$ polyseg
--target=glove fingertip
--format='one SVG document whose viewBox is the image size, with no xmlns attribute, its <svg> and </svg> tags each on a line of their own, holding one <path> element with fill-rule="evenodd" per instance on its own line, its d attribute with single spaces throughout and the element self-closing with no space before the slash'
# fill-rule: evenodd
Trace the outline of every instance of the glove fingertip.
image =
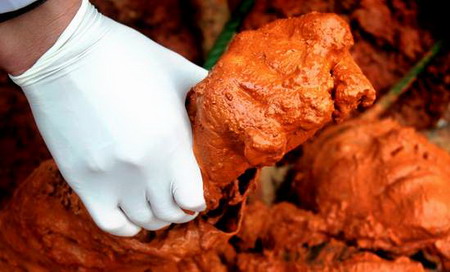
<svg viewBox="0 0 450 272">
<path fill-rule="evenodd" d="M 178 206 L 184 210 L 194 212 L 201 212 L 205 210 L 206 208 L 206 204 L 203 195 L 203 191 L 200 192 L 202 193 L 195 193 L 190 190 L 182 189 L 178 189 L 174 191 L 174 199 Z"/>
</svg>

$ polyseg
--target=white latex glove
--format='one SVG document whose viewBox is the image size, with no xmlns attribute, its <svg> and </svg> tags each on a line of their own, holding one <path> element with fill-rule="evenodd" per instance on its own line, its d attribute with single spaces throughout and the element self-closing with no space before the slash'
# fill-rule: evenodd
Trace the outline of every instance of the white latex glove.
<svg viewBox="0 0 450 272">
<path fill-rule="evenodd" d="M 70 24 L 52 48 L 42 56 L 34 66 L 21 75 L 12 78 L 24 91 L 30 104 L 39 129 L 63 176 L 81 199 L 97 225 L 104 231 L 121 236 L 133 236 L 142 228 L 156 230 L 173 223 L 182 223 L 193 219 L 196 215 L 188 215 L 182 209 L 199 212 L 205 208 L 201 175 L 192 150 L 191 128 L 185 108 L 185 97 L 190 88 L 205 77 L 207 72 L 175 53 L 160 46 L 139 33 L 102 15 L 86 0 Z"/>
</svg>

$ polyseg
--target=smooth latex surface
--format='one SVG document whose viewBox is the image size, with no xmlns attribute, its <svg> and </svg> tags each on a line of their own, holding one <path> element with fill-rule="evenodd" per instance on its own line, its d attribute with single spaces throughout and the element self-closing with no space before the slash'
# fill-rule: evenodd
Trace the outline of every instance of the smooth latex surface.
<svg viewBox="0 0 450 272">
<path fill-rule="evenodd" d="M 192 150 L 191 128 L 184 104 L 186 94 L 190 88 L 205 77 L 208 72 L 196 66 L 174 52 L 162 47 L 135 31 L 99 14 L 88 1 L 83 1 L 82 6 L 70 24 L 52 48 L 41 57 L 35 65 L 23 74 L 12 78 L 24 91 L 32 108 L 38 126 L 61 172 L 74 191 L 79 195 L 97 225 L 103 230 L 119 236 L 133 236 L 142 228 L 155 231 L 172 223 L 182 223 L 192 220 L 197 214 L 187 214 L 184 210 L 199 212 L 205 208 L 201 175 Z"/>
<path fill-rule="evenodd" d="M 0 14 L 9 12 L 17 10 L 29 5 L 36 1 L 37 0 L 4 0 L 0 1 Z"/>
</svg>

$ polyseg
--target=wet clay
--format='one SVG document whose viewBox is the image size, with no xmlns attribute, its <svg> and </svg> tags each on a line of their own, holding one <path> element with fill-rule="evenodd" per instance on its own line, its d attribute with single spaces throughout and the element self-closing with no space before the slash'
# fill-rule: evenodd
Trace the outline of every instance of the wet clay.
<svg viewBox="0 0 450 272">
<path fill-rule="evenodd" d="M 204 179 L 205 196 L 208 203 L 208 210 L 191 223 L 171 226 L 164 230 L 153 232 L 143 231 L 134 238 L 118 238 L 100 231 L 92 221 L 80 201 L 63 180 L 53 162 L 44 163 L 20 186 L 6 208 L 0 212 L 0 263 L 9 270 L 26 269 L 36 271 L 43 269 L 71 271 L 81 269 L 117 271 L 141 271 L 151 267 L 155 271 L 176 271 L 180 265 L 187 265 L 180 271 L 207 265 L 210 259 L 221 270 L 218 255 L 199 254 L 220 246 L 225 247 L 227 240 L 238 231 L 244 208 L 244 199 L 254 185 L 257 170 L 246 169 L 274 163 L 289 150 L 302 143 L 317 130 L 333 119 L 340 120 L 360 105 L 367 106 L 373 102 L 375 91 L 351 58 L 348 50 L 352 43 L 352 38 L 347 24 L 336 15 L 316 13 L 299 18 L 275 22 L 257 31 L 245 32 L 237 36 L 227 52 L 206 79 L 194 87 L 189 99 L 188 111 L 193 123 L 195 153 L 200 165 Z"/>
<path fill-rule="evenodd" d="M 237 227 L 240 217 L 240 209 L 236 206 L 236 214 L 230 214 L 221 221 L 222 226 L 217 227 L 201 216 L 192 222 L 180 225 L 174 225 L 164 230 L 153 232 L 143 231 L 133 238 L 121 238 L 106 234 L 96 227 L 79 199 L 68 186 L 59 173 L 57 168 L 52 160 L 44 163 L 19 187 L 10 203 L 0 214 L 0 269 L 2 266 L 10 268 L 1 271 L 11 271 L 22 269 L 33 271 L 47 271 L 52 270 L 77 271 L 81 268 L 114 271 L 135 271 L 143 271 L 147 268 L 173 265 L 182 259 L 186 259 L 221 244 L 225 243 Z"/>
<path fill-rule="evenodd" d="M 320 0 L 256 0 L 252 11 L 245 20 L 244 29 L 256 29 L 269 22 L 282 18 L 297 16 L 313 11 L 337 13 L 349 22 L 356 43 L 350 50 L 356 62 L 379 93 L 383 93 L 399 79 L 426 51 L 432 44 L 431 32 L 424 26 L 424 22 L 429 24 L 436 16 L 436 12 L 430 12 L 428 17 L 423 17 L 424 7 L 419 2 L 430 5 L 444 12 L 446 8 L 440 8 L 434 2 L 426 1 L 392 0 L 364 1 L 348 0 L 344 1 Z M 35 125 L 25 98 L 20 90 L 7 80 L 6 74 L 0 72 L 0 144 L 0 148 L 6 156 L 0 157 L 0 199 L 9 198 L 16 185 L 23 180 L 43 161 L 50 157 Z M 149 0 L 122 0 L 118 1 L 100 0 L 91 0 L 95 5 L 106 15 L 144 33 L 159 43 L 181 54 L 197 64 L 201 64 L 201 38 L 196 35 L 195 24 L 192 20 L 192 15 L 186 7 L 188 0 L 169 0 L 165 1 Z M 404 123 L 420 129 L 433 126 L 441 118 L 443 110 L 448 107 L 450 83 L 448 68 L 450 62 L 448 53 L 441 59 L 413 84 L 412 89 L 406 93 L 389 114 Z M 236 7 L 240 0 L 229 0 L 231 7 Z M 446 28 L 444 23 L 439 25 Z"/>
<path fill-rule="evenodd" d="M 279 20 L 267 25 L 256 31 L 245 31 L 236 36 L 226 52 L 205 80 L 196 85 L 190 94 L 188 109 L 193 129 L 195 155 L 202 170 L 209 207 L 216 208 L 223 194 L 219 189 L 251 168 L 274 164 L 287 152 L 305 141 L 332 119 L 341 120 L 357 107 L 371 105 L 375 98 L 375 90 L 352 59 L 349 50 L 354 42 L 348 26 L 345 21 L 335 14 L 312 13 L 301 17 Z"/>
<path fill-rule="evenodd" d="M 397 254 L 411 254 L 443 242 L 450 235 L 450 154 L 432 144 L 424 137 L 411 128 L 403 127 L 389 119 L 380 121 L 367 122 L 363 120 L 356 120 L 326 129 L 318 138 L 304 146 L 304 154 L 297 166 L 294 186 L 302 206 L 314 211 L 326 219 L 327 231 L 330 235 L 341 235 L 347 240 L 355 241 L 360 248 L 379 249 Z M 450 252 L 441 246 L 443 252 Z"/>
<path fill-rule="evenodd" d="M 255 29 L 276 19 L 294 17 L 315 11 L 320 12 L 331 12 L 341 15 L 351 26 L 353 35 L 355 39 L 355 45 L 351 50 L 353 57 L 364 73 L 369 79 L 379 94 L 383 94 L 405 74 L 421 57 L 432 46 L 433 40 L 430 29 L 424 25 L 431 20 L 421 17 L 420 7 L 417 1 L 401 0 L 348 0 L 344 1 L 324 0 L 255 0 L 255 5 L 244 21 L 243 29 Z"/>
<path fill-rule="evenodd" d="M 52 158 L 49 153 L 36 126 L 28 103 L 20 88 L 12 83 L 5 72 L 0 70 L 0 148 L 1 152 L 0 161 L 0 208 L 3 208 L 3 204 L 10 198 L 15 188 L 30 175 L 32 171 L 44 161 Z M 105 15 L 141 32 L 158 43 L 182 55 L 191 61 L 201 64 L 202 60 L 201 43 L 196 36 L 196 31 L 192 21 L 193 17 L 185 7 L 188 1 L 184 0 L 122 0 L 118 1 L 100 0 L 90 0 L 94 5 Z"/>
<path fill-rule="evenodd" d="M 253 8 L 244 21 L 243 29 L 255 29 L 274 20 L 298 16 L 314 11 L 323 12 L 332 12 L 338 14 L 350 24 L 355 43 L 350 52 L 358 65 L 377 91 L 377 97 L 381 97 L 407 73 L 426 53 L 432 46 L 435 41 L 449 36 L 447 30 L 435 30 L 447 24 L 438 22 L 446 19 L 445 8 L 436 3 L 427 1 L 393 0 L 347 0 L 343 1 L 327 0 L 256 0 Z M 443 115 L 449 104 L 450 98 L 450 79 L 449 74 L 450 52 L 447 48 L 441 52 L 431 64 L 408 89 L 406 93 L 402 95 L 389 113 L 389 117 L 394 118 L 404 125 L 412 126 L 418 129 L 426 129 L 434 127 Z"/>
<path fill-rule="evenodd" d="M 391 260 L 382 259 L 373 253 L 361 251 L 357 248 L 331 238 L 326 234 L 324 218 L 310 212 L 302 210 L 290 203 L 281 203 L 268 207 L 258 201 L 249 205 L 241 230 L 231 241 L 237 253 L 234 260 L 238 271 L 252 272 L 275 271 L 279 272 L 288 271 L 418 271 L 425 271 L 420 263 L 412 261 L 405 257 L 395 258 Z"/>
</svg>

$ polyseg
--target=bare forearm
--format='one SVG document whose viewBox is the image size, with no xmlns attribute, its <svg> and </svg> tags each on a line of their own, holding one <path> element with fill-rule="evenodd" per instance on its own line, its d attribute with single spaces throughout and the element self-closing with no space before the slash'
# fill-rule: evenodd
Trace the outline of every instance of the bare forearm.
<svg viewBox="0 0 450 272">
<path fill-rule="evenodd" d="M 81 4 L 81 0 L 49 0 L 34 10 L 15 18 L 0 24 L 0 68 L 13 75 L 19 75 L 28 69 L 54 44 L 76 13 Z"/>
</svg>

